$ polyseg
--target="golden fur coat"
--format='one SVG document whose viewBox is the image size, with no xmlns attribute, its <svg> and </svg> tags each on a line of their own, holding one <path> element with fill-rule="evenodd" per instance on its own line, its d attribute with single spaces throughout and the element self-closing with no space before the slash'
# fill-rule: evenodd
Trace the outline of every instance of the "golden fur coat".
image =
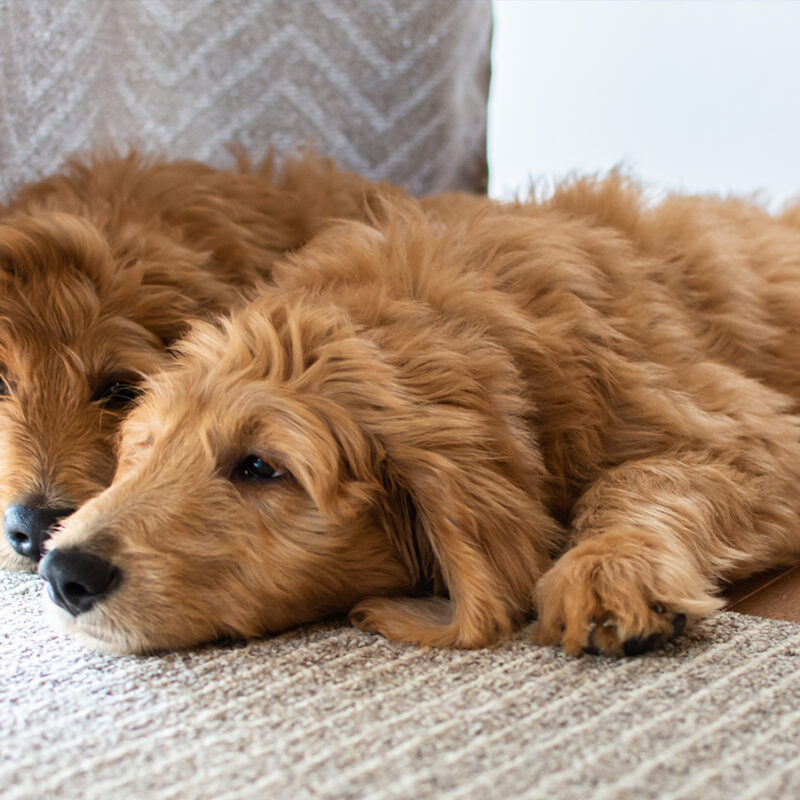
<svg viewBox="0 0 800 800">
<path fill-rule="evenodd" d="M 172 366 L 154 378 L 123 428 L 119 468 L 113 484 L 66 522 L 43 565 L 57 553 L 89 552 L 115 566 L 117 582 L 82 614 L 51 605 L 57 623 L 92 646 L 117 651 L 183 646 L 225 635 L 259 635 L 346 610 L 355 624 L 395 639 L 436 646 L 481 647 L 501 640 L 535 612 L 541 640 L 576 652 L 635 653 L 653 646 L 720 605 L 715 593 L 721 582 L 799 558 L 800 540 L 800 211 L 774 217 L 741 201 L 677 196 L 649 209 L 635 186 L 616 176 L 566 183 L 549 201 L 501 205 L 455 195 L 420 203 L 386 198 L 369 224 L 352 222 L 330 227 L 299 253 L 273 266 L 273 282 L 245 307 L 213 323 L 195 323 Z"/>
</svg>

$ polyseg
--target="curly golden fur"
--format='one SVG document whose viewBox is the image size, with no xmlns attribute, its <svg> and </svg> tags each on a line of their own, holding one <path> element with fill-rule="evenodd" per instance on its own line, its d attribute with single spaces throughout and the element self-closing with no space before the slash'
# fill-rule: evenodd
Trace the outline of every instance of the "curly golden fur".
<svg viewBox="0 0 800 800">
<path fill-rule="evenodd" d="M 111 486 L 72 516 L 52 541 L 55 553 L 88 552 L 114 565 L 119 581 L 82 614 L 50 605 L 58 624 L 91 646 L 117 652 L 186 646 L 225 635 L 257 636 L 346 610 L 355 625 L 393 639 L 435 646 L 480 647 L 497 642 L 538 611 L 540 641 L 579 651 L 636 654 L 721 606 L 715 594 L 721 582 L 799 558 L 800 548 L 800 211 L 776 218 L 737 200 L 673 197 L 649 209 L 634 185 L 616 177 L 569 182 L 547 201 L 505 206 L 463 198 L 433 200 L 437 221 L 411 200 L 387 199 L 372 225 L 343 222 L 273 269 L 274 283 L 245 307 L 213 324 L 199 323 L 179 346 L 178 363 L 155 378 L 124 426 L 119 469 Z"/>
<path fill-rule="evenodd" d="M 279 172 L 269 158 L 253 169 L 242 156 L 236 170 L 222 171 L 194 162 L 169 162 L 133 154 L 72 161 L 64 172 L 23 187 L 0 212 L 0 388 L 0 517 L 7 507 L 50 511 L 73 509 L 109 484 L 115 467 L 114 450 L 118 425 L 139 381 L 165 364 L 168 346 L 187 330 L 189 321 L 223 311 L 240 302 L 242 291 L 269 276 L 274 260 L 308 241 L 331 217 L 363 217 L 373 188 L 357 176 L 336 171 L 328 161 L 308 155 L 288 160 Z M 35 569 L 35 556 L 24 558 L 0 535 L 0 566 Z M 6 514 L 6 532 L 13 537 Z"/>
</svg>

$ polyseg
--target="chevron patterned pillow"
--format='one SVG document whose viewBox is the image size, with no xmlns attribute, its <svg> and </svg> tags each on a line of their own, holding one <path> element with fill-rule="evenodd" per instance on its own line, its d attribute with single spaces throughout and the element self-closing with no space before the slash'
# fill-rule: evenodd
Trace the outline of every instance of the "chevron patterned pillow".
<svg viewBox="0 0 800 800">
<path fill-rule="evenodd" d="M 222 164 L 227 163 L 226 142 L 237 141 L 259 156 L 272 144 L 280 154 L 308 142 L 343 165 L 371 178 L 393 181 L 420 195 L 451 189 L 485 190 L 487 173 L 485 145 L 491 23 L 491 0 L 336 0 L 114 0 L 0 0 L 0 196 L 19 182 L 56 169 L 68 154 L 111 142 Z"/>
</svg>

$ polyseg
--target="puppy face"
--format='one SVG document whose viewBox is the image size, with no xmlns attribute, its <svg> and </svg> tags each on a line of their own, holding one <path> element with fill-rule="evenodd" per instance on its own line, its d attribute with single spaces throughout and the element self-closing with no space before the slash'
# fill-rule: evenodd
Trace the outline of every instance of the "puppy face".
<svg viewBox="0 0 800 800">
<path fill-rule="evenodd" d="M 186 344 L 182 362 L 155 380 L 124 426 L 118 471 L 112 486 L 73 515 L 55 537 L 42 569 L 56 595 L 61 591 L 45 566 L 61 553 L 84 552 L 114 565 L 114 589 L 84 612 L 50 605 L 56 623 L 91 647 L 119 652 L 179 647 L 225 636 L 256 636 L 349 609 L 364 596 L 408 592 L 412 582 L 391 537 L 392 524 L 379 515 L 387 490 L 379 478 L 380 451 L 347 411 L 340 393 L 358 392 L 367 366 L 359 343 L 334 318 L 322 316 L 302 327 L 280 299 L 275 300 L 276 324 L 265 324 L 260 308 L 221 329 L 202 324 Z"/>
<path fill-rule="evenodd" d="M 4 520 L 5 535 L 0 537 L 0 566 L 34 570 L 50 525 L 109 484 L 116 464 L 114 454 L 119 423 L 137 395 L 140 378 L 156 371 L 166 360 L 165 343 L 179 334 L 194 303 L 156 276 L 171 246 L 164 242 L 151 242 L 149 256 L 141 250 L 144 236 L 130 229 L 113 248 L 91 223 L 76 215 L 46 213 L 16 217 L 0 226 L 0 513 Z M 187 254 L 175 252 L 178 275 Z"/>
</svg>

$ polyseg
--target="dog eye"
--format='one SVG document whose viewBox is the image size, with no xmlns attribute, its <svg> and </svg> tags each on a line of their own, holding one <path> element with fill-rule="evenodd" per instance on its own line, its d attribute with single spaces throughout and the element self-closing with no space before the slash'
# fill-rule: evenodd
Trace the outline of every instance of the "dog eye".
<svg viewBox="0 0 800 800">
<path fill-rule="evenodd" d="M 124 408 L 132 403 L 141 393 L 140 388 L 135 384 L 128 381 L 120 380 L 115 380 L 108 383 L 94 393 L 92 400 L 98 402 L 104 407 L 114 410 Z"/>
<path fill-rule="evenodd" d="M 0 369 L 0 398 L 11 396 L 13 385 L 11 381 L 2 369 Z"/>
<path fill-rule="evenodd" d="M 252 480 L 263 481 L 269 481 L 281 478 L 286 475 L 285 471 L 274 466 L 260 457 L 253 455 L 249 455 L 238 464 L 235 471 L 237 476 Z"/>
</svg>

